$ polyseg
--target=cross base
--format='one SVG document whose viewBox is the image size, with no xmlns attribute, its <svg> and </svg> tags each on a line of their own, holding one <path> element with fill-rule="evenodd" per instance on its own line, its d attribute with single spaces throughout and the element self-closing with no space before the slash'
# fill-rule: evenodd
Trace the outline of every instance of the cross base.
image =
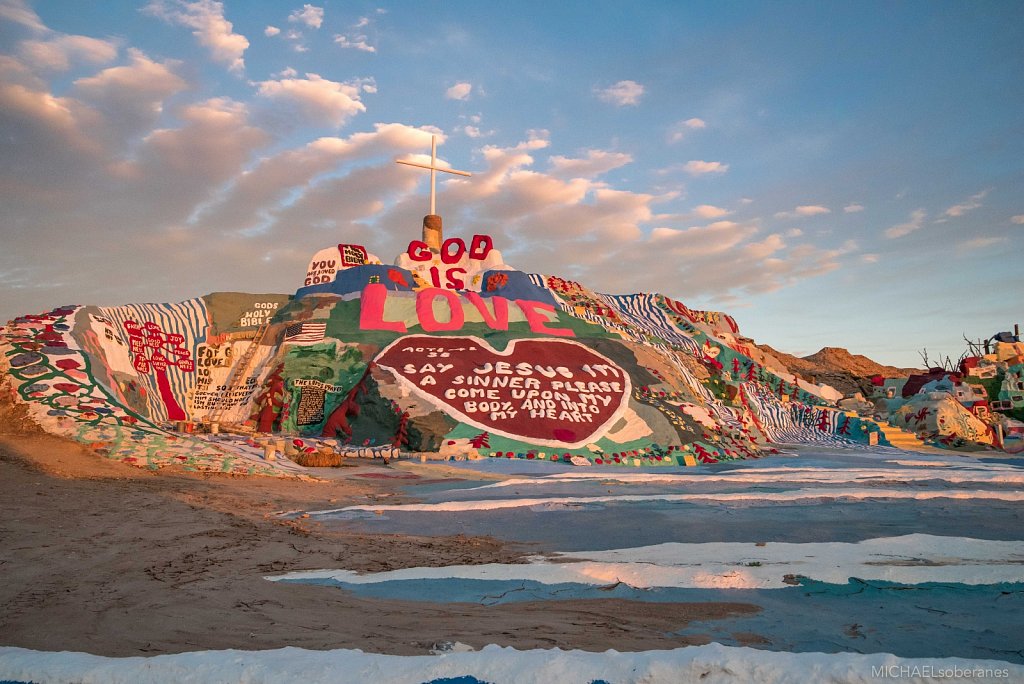
<svg viewBox="0 0 1024 684">
<path fill-rule="evenodd" d="M 440 252 L 443 240 L 443 235 L 442 220 L 441 216 L 434 214 L 430 214 L 423 217 L 422 230 L 422 239 L 433 252 Z"/>
</svg>

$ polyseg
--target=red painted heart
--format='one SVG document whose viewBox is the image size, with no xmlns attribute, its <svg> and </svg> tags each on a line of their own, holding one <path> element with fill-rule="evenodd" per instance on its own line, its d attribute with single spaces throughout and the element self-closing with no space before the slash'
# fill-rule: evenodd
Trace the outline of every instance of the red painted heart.
<svg viewBox="0 0 1024 684">
<path fill-rule="evenodd" d="M 414 335 L 400 338 L 383 350 L 375 360 L 377 365 L 388 370 L 420 396 L 459 420 L 484 430 L 532 444 L 576 448 L 591 442 L 612 426 L 625 410 L 631 387 L 628 375 L 609 359 L 579 343 L 562 339 L 512 340 L 505 351 L 498 352 L 482 339 L 474 337 L 438 337 Z"/>
</svg>

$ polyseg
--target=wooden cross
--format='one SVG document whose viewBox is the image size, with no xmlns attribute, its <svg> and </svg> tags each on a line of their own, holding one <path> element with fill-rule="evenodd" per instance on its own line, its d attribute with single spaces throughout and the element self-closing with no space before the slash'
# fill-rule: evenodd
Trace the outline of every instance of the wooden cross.
<svg viewBox="0 0 1024 684">
<path fill-rule="evenodd" d="M 436 149 L 436 135 L 431 135 L 431 161 L 430 165 L 425 165 L 409 161 L 401 160 L 396 160 L 397 163 L 430 170 L 430 215 L 435 215 L 436 211 L 435 201 L 436 191 L 436 180 L 435 182 L 436 171 L 440 171 L 444 172 L 468 177 L 472 175 L 468 172 L 437 166 Z"/>
</svg>

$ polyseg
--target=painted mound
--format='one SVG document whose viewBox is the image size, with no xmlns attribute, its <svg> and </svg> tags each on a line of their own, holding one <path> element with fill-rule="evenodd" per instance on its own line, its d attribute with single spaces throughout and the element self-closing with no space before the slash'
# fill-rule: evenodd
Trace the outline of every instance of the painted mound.
<svg viewBox="0 0 1024 684">
<path fill-rule="evenodd" d="M 173 464 L 189 469 L 272 474 L 302 471 L 289 461 L 263 459 L 264 447 L 243 433 L 280 435 L 308 451 L 322 448 L 422 452 L 461 458 L 496 456 L 620 465 L 681 465 L 758 456 L 771 442 L 867 442 L 877 426 L 826 406 L 827 390 L 797 377 L 778 375 L 758 360 L 762 356 L 727 314 L 692 309 L 659 294 L 602 295 L 572 281 L 512 269 L 486 236 L 475 236 L 469 245 L 454 237 L 434 251 L 418 240 L 389 267 L 359 245 L 339 245 L 314 254 L 303 286 L 294 294 L 215 293 L 180 303 L 61 307 L 40 315 L 21 316 L 0 330 L 0 361 L 7 387 L 44 429 L 82 441 L 102 455 L 153 468 Z M 198 434 L 213 423 L 244 436 Z"/>
</svg>

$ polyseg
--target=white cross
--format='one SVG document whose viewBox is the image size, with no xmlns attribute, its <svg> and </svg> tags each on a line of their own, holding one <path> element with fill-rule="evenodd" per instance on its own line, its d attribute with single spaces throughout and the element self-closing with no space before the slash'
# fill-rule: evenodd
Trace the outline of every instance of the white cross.
<svg viewBox="0 0 1024 684">
<path fill-rule="evenodd" d="M 436 180 L 435 182 L 436 171 L 440 171 L 468 177 L 472 175 L 468 172 L 437 166 L 436 149 L 436 135 L 431 135 L 431 161 L 430 165 L 425 165 L 409 161 L 400 160 L 396 160 L 397 163 L 430 170 L 430 215 L 436 214 L 435 198 L 436 190 Z"/>
</svg>

